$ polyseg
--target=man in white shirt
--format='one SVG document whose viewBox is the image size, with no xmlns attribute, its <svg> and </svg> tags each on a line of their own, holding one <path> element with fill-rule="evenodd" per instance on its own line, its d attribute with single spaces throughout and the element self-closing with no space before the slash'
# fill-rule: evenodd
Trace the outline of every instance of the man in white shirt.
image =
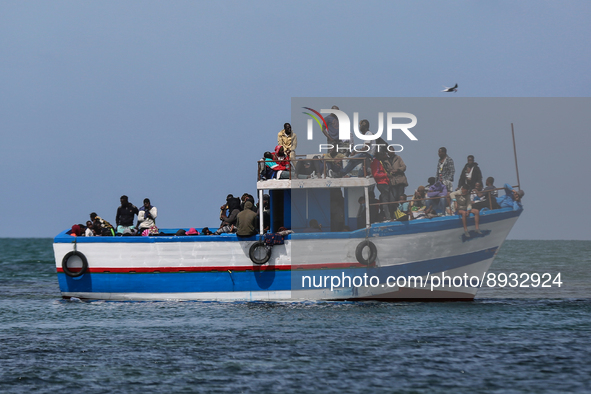
<svg viewBox="0 0 591 394">
<path fill-rule="evenodd" d="M 138 227 L 140 235 L 142 231 L 147 229 L 151 229 L 152 227 L 156 227 L 155 222 L 157 215 L 157 208 L 151 205 L 149 198 L 145 198 L 143 206 L 139 209 L 138 218 Z"/>
</svg>

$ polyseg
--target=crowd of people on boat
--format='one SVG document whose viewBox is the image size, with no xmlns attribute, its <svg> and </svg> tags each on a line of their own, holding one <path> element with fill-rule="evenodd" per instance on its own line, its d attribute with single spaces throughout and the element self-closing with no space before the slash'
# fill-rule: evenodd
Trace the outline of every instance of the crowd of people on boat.
<svg viewBox="0 0 591 394">
<path fill-rule="evenodd" d="M 245 192 L 240 199 L 230 194 L 226 197 L 226 201 L 220 208 L 220 218 L 221 224 L 219 228 L 213 232 L 206 226 L 199 231 L 194 228 L 188 230 L 180 229 L 175 234 L 169 234 L 161 232 L 156 225 L 156 220 L 158 213 L 157 207 L 152 206 L 148 198 L 144 199 L 144 203 L 139 209 L 131 203 L 126 195 L 121 196 L 120 201 L 121 205 L 117 208 L 114 226 L 94 212 L 90 214 L 90 220 L 83 224 L 75 224 L 67 233 L 73 236 L 156 236 L 165 235 L 169 236 L 218 235 L 225 233 L 234 233 L 242 237 L 249 237 L 259 233 L 260 221 L 259 209 L 262 205 L 263 225 L 266 232 L 270 226 L 270 208 L 269 195 L 263 195 L 263 201 L 255 204 L 254 197 Z"/>
<path fill-rule="evenodd" d="M 159 234 L 156 222 L 158 211 L 156 207 L 152 205 L 149 198 L 145 198 L 142 205 L 139 209 L 129 201 L 128 196 L 124 195 L 120 197 L 121 205 L 117 208 L 115 222 L 115 226 L 106 220 L 98 216 L 96 212 L 90 213 L 90 220 L 83 224 L 79 224 L 73 225 L 69 235 L 90 237 L 93 236 L 114 236 L 118 235 L 125 236 L 132 236 L 139 235 L 146 236 Z"/>
<path fill-rule="evenodd" d="M 460 215 L 466 236 L 470 237 L 467 227 L 467 217 L 474 215 L 476 232 L 480 234 L 479 219 L 480 211 L 509 207 L 520 209 L 524 190 L 515 190 L 508 184 L 504 184 L 505 195 L 499 197 L 494 178 L 489 176 L 483 185 L 483 174 L 473 155 L 469 155 L 461 171 L 456 189 L 454 188 L 455 166 L 445 147 L 439 148 L 435 177 L 429 177 L 425 186 L 419 186 L 409 200 L 405 190 L 408 185 L 406 174 L 407 167 L 401 156 L 385 147 L 389 145 L 381 137 L 363 142 L 364 149 L 353 150 L 353 135 L 347 140 L 339 140 L 339 124 L 335 113 L 325 117 L 326 125 L 321 127 L 330 148 L 324 155 L 296 160 L 297 136 L 288 122 L 276 137 L 278 142 L 273 152 L 265 152 L 259 166 L 259 180 L 288 179 L 349 178 L 357 168 L 357 177 L 373 177 L 375 184 L 369 188 L 369 202 L 362 196 L 358 201 L 357 228 L 366 227 L 366 210 L 369 209 L 370 222 L 403 221 L 433 218 L 439 216 Z M 147 197 L 139 209 L 129 201 L 126 195 L 120 197 L 121 205 L 117 210 L 114 226 L 93 212 L 86 224 L 74 225 L 69 233 L 74 236 L 220 235 L 226 233 L 234 233 L 244 238 L 259 233 L 261 213 L 263 217 L 263 231 L 267 231 L 270 226 L 269 196 L 264 194 L 262 202 L 255 203 L 253 195 L 244 193 L 240 199 L 229 194 L 220 209 L 220 227 L 212 233 L 207 226 L 199 231 L 192 227 L 188 232 L 181 228 L 176 234 L 162 234 L 156 225 L 157 210 Z M 372 135 L 369 121 L 364 119 L 359 122 L 359 131 L 367 136 Z M 314 219 L 307 230 L 314 232 L 323 230 Z M 336 231 L 350 230 L 343 224 L 342 229 Z M 380 196 L 374 195 L 376 187 Z"/>
<path fill-rule="evenodd" d="M 406 175 L 406 165 L 400 155 L 386 148 L 388 144 L 380 137 L 373 140 L 365 140 L 363 149 L 353 149 L 353 136 L 346 140 L 339 139 L 339 124 L 336 114 L 331 114 L 325 117 L 326 124 L 321 127 L 327 141 L 327 146 L 331 147 L 324 155 L 296 160 L 297 136 L 288 122 L 278 134 L 278 143 L 273 152 L 265 152 L 261 161 L 260 180 L 285 179 L 348 178 L 356 168 L 358 177 L 374 177 L 375 187 L 370 187 L 369 204 L 363 196 L 359 200 L 359 211 L 357 217 L 358 229 L 366 226 L 365 208 L 369 206 L 371 222 L 390 221 L 403 221 L 454 215 L 459 215 L 462 220 L 466 236 L 470 236 L 466 224 L 466 218 L 472 214 L 475 218 L 476 233 L 480 234 L 479 223 L 480 210 L 497 209 L 507 207 L 520 208 L 524 190 L 515 190 L 508 184 L 504 184 L 505 196 L 499 196 L 493 177 L 488 177 L 484 180 L 482 172 L 473 155 L 469 155 L 461 171 L 457 185 L 454 189 L 455 168 L 453 159 L 448 155 L 446 147 L 439 148 L 435 176 L 428 178 L 427 184 L 416 189 L 410 201 L 405 193 L 408 182 Z M 359 122 L 359 131 L 367 136 L 374 135 L 370 130 L 370 122 L 365 119 Z M 379 190 L 379 198 L 375 197 L 375 188 Z M 332 109 L 340 110 L 336 105 Z"/>
</svg>

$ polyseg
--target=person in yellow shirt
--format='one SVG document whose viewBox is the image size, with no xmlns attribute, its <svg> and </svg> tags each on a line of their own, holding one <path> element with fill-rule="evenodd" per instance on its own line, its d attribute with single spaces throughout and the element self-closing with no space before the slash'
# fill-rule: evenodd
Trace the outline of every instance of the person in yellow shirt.
<svg viewBox="0 0 591 394">
<path fill-rule="evenodd" d="M 295 152 L 297 145 L 297 138 L 296 134 L 292 130 L 291 126 L 288 122 L 284 124 L 284 129 L 278 133 L 278 145 L 282 146 L 286 155 L 288 156 L 290 160 L 295 160 Z"/>
</svg>

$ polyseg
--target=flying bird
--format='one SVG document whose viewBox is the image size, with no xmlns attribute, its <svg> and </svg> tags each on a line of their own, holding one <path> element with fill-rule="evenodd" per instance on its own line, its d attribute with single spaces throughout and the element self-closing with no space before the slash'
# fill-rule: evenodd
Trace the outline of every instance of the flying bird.
<svg viewBox="0 0 591 394">
<path fill-rule="evenodd" d="M 457 92 L 457 90 L 458 84 L 456 83 L 454 87 L 448 87 L 444 86 L 445 89 L 441 91 L 444 92 Z"/>
</svg>

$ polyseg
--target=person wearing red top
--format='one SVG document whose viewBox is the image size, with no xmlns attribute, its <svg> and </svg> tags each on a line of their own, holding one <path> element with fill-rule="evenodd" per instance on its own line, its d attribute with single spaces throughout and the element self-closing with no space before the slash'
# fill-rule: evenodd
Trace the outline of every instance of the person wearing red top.
<svg viewBox="0 0 591 394">
<path fill-rule="evenodd" d="M 377 185 L 377 187 L 380 192 L 380 200 L 383 205 L 381 205 L 385 218 L 385 220 L 390 221 L 391 219 L 389 204 L 391 201 L 391 189 L 390 182 L 388 174 L 385 170 L 382 162 L 387 159 L 385 152 L 379 151 L 374 159 L 371 164 L 371 169 L 373 177 Z"/>
<path fill-rule="evenodd" d="M 277 175 L 277 179 L 290 179 L 295 178 L 295 173 L 293 173 L 289 157 L 286 156 L 283 146 L 277 145 L 274 152 L 273 156 L 273 160 L 276 164 L 276 166 L 270 168 L 275 171 L 278 171 Z"/>
</svg>

